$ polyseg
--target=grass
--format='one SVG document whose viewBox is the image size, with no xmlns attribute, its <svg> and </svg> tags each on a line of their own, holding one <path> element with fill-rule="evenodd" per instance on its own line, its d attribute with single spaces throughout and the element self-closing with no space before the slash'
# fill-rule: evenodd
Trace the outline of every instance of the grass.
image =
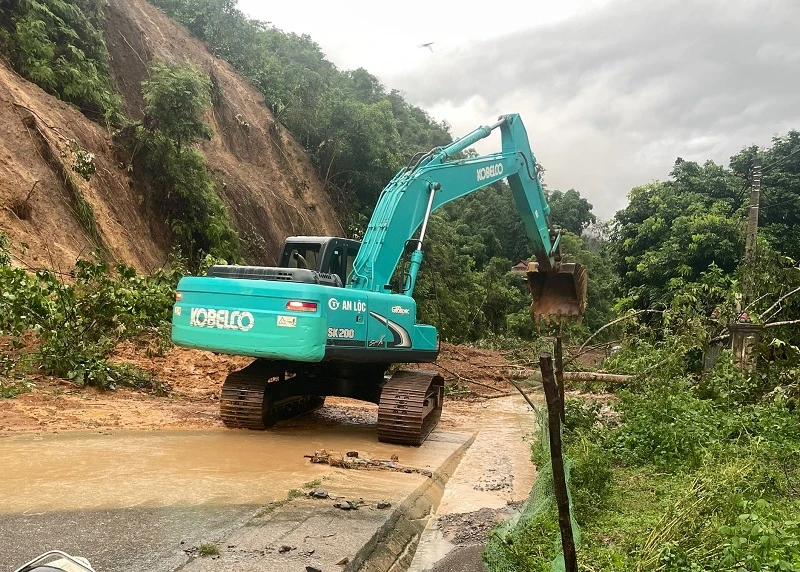
<svg viewBox="0 0 800 572">
<path fill-rule="evenodd" d="M 12 381 L 0 379 L 0 399 L 11 399 L 16 397 L 22 393 L 29 391 L 33 387 L 31 383 L 23 381 Z"/>
<path fill-rule="evenodd" d="M 199 546 L 197 550 L 198 555 L 202 557 L 216 556 L 220 555 L 220 549 L 214 544 L 207 543 Z"/>
<path fill-rule="evenodd" d="M 651 532 L 688 484 L 688 477 L 665 474 L 649 467 L 616 468 L 605 510 L 582 528 L 583 540 L 579 550 L 579 562 L 591 562 L 594 570 L 632 570 L 636 568 L 635 554 L 643 546 Z"/>
<path fill-rule="evenodd" d="M 275 510 L 281 507 L 295 499 L 306 495 L 304 492 L 298 489 L 291 489 L 287 494 L 285 498 L 272 502 L 267 505 L 256 514 L 256 518 L 267 516 Z M 318 481 L 312 481 L 302 486 L 309 488 L 314 488 L 305 486 Z"/>
<path fill-rule="evenodd" d="M 302 485 L 302 488 L 307 489 L 313 489 L 318 487 L 322 484 L 322 480 L 320 479 L 315 479 L 307 482 Z"/>
</svg>

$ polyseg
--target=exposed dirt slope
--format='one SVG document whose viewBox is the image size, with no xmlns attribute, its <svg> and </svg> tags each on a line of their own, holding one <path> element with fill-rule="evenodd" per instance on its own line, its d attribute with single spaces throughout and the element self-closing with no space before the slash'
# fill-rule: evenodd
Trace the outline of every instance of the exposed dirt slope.
<svg viewBox="0 0 800 572">
<path fill-rule="evenodd" d="M 212 56 L 204 44 L 191 37 L 185 29 L 144 0 L 111 0 L 106 9 L 106 36 L 111 58 L 111 68 L 120 92 L 124 94 L 126 113 L 133 119 L 141 119 L 143 104 L 139 87 L 147 75 L 147 64 L 156 59 L 176 63 L 188 61 L 198 66 L 213 79 L 213 111 L 206 117 L 214 132 L 213 140 L 203 144 L 204 154 L 218 184 L 218 190 L 228 205 L 246 242 L 251 261 L 257 263 L 274 263 L 278 248 L 286 236 L 294 234 L 322 235 L 341 234 L 341 230 L 332 213 L 332 208 L 310 161 L 301 148 L 275 121 L 259 92 L 226 63 Z"/>
<path fill-rule="evenodd" d="M 108 131 L 19 76 L 0 60 L 0 228 L 14 243 L 28 246 L 14 248 L 19 263 L 68 271 L 77 258 L 100 246 L 106 249 L 107 257 L 149 270 L 164 263 L 170 248 L 170 236 L 162 215 L 147 208 L 143 191 L 121 164 Z M 155 58 L 174 62 L 191 61 L 211 75 L 214 86 L 214 107 L 207 117 L 215 136 L 202 146 L 219 191 L 232 213 L 236 227 L 245 241 L 249 263 L 274 264 L 279 244 L 290 234 L 338 234 L 342 232 L 327 196 L 307 156 L 286 131 L 276 125 L 259 92 L 223 62 L 213 57 L 203 44 L 191 38 L 184 29 L 143 0 L 112 0 L 107 8 L 106 31 L 114 80 L 123 96 L 126 112 L 134 120 L 142 118 L 141 82 L 147 75 L 147 63 Z M 76 140 L 83 149 L 94 154 L 98 172 L 87 183 L 71 170 L 73 155 L 69 140 Z M 94 209 L 94 224 L 79 216 L 81 198 Z"/>
<path fill-rule="evenodd" d="M 77 220 L 74 193 L 65 183 L 62 168 L 70 170 L 72 158 L 68 139 L 79 141 L 82 147 L 95 155 L 97 172 L 87 184 L 75 172 L 70 175 L 86 201 L 93 206 L 98 234 L 113 258 L 149 268 L 162 263 L 167 250 L 164 241 L 152 238 L 154 234 L 139 208 L 140 196 L 131 188 L 127 174 L 116 165 L 110 136 L 103 128 L 88 120 L 75 109 L 61 102 L 20 77 L 0 61 L 0 228 L 16 243 L 25 242 L 29 249 L 17 253 L 30 266 L 68 270 L 78 256 L 88 254 L 98 243 Z M 36 186 L 28 202 L 29 216 L 24 220 L 14 213 L 13 205 L 23 203 L 36 182 Z"/>
</svg>

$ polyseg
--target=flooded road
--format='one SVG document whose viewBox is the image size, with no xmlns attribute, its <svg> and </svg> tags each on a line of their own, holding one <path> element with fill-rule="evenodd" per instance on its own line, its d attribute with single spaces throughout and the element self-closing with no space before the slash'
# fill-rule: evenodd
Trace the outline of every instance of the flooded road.
<svg viewBox="0 0 800 572">
<path fill-rule="evenodd" d="M 397 453 L 404 465 L 425 468 L 427 448 L 398 447 L 377 442 L 374 426 L 338 426 L 316 430 L 305 428 L 290 428 L 261 432 L 224 430 L 204 431 L 116 432 L 108 433 L 71 432 L 47 436 L 17 435 L 0 438 L 0 513 L 34 514 L 47 511 L 172 506 L 264 504 L 284 498 L 289 490 L 323 477 L 331 471 L 330 466 L 311 464 L 305 456 L 323 448 L 330 452 L 358 451 L 364 457 L 386 459 Z"/>
<path fill-rule="evenodd" d="M 108 429 L 47 434 L 0 434 L 0 571 L 10 569 L 46 550 L 56 548 L 88 557 L 98 570 L 165 572 L 184 566 L 193 549 L 203 543 L 220 543 L 223 561 L 206 562 L 215 570 L 238 570 L 239 563 L 251 558 L 256 570 L 270 569 L 264 559 L 279 557 L 269 534 L 283 535 L 300 526 L 295 545 L 312 544 L 316 552 L 302 557 L 321 564 L 326 554 L 339 560 L 338 550 L 350 555 L 388 515 L 374 509 L 376 500 L 390 500 L 394 508 L 428 479 L 422 475 L 385 471 L 349 470 L 311 463 L 306 456 L 323 449 L 337 457 L 356 450 L 362 458 L 389 460 L 395 454 L 404 467 L 436 471 L 460 449 L 457 467 L 447 471 L 452 476 L 440 498 L 439 514 L 464 512 L 479 507 L 495 507 L 526 496 L 534 471 L 529 462 L 529 445 L 522 440 L 532 425 L 531 413 L 513 397 L 478 403 L 447 403 L 440 425 L 421 448 L 383 444 L 377 441 L 375 406 L 336 401 L 315 413 L 292 420 L 266 432 L 227 429 L 139 431 Z M 333 497 L 361 499 L 370 507 L 344 514 L 332 507 L 334 501 L 303 500 L 287 505 L 291 522 L 276 521 L 277 530 L 252 525 L 266 504 L 286 498 L 291 489 L 307 490 L 312 484 L 326 488 Z M 446 551 L 448 542 L 440 537 L 419 547 L 434 552 Z M 338 531 L 339 537 L 323 540 Z M 234 539 L 232 548 L 224 539 Z"/>
</svg>

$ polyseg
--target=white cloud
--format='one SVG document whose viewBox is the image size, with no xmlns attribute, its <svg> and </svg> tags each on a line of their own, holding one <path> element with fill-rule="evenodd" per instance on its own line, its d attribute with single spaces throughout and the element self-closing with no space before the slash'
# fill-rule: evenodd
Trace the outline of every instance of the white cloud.
<svg viewBox="0 0 800 572">
<path fill-rule="evenodd" d="M 647 3 L 640 0 L 496 1 L 487 6 L 408 1 L 389 9 L 387 4 L 357 0 L 346 3 L 314 2 L 267 4 L 254 0 L 240 0 L 239 8 L 284 30 L 309 34 L 337 66 L 345 70 L 363 66 L 392 88 L 399 88 L 410 101 L 451 124 L 454 136 L 462 135 L 504 113 L 519 112 L 527 126 L 534 152 L 547 170 L 546 181 L 551 188 L 575 188 L 595 204 L 595 211 L 605 219 L 623 206 L 630 187 L 667 176 L 676 157 L 693 160 L 713 159 L 722 163 L 747 144 L 769 145 L 771 136 L 800 126 L 796 94 L 800 92 L 800 33 L 800 3 L 795 0 L 661 0 Z M 481 153 L 495 149 L 489 141 L 476 146 Z M 417 45 L 434 40 L 433 53 Z"/>
</svg>

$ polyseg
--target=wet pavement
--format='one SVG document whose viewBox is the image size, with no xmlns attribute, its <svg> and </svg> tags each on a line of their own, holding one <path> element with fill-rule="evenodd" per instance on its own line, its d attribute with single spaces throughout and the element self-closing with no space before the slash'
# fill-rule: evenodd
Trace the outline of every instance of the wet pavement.
<svg viewBox="0 0 800 572">
<path fill-rule="evenodd" d="M 499 522 L 511 516 L 517 506 L 529 496 L 537 472 L 530 459 L 530 442 L 535 424 L 535 414 L 521 397 L 513 396 L 474 404 L 473 418 L 480 420 L 475 439 L 448 483 L 440 504 L 423 533 L 409 572 L 478 572 L 485 569 L 481 556 L 486 535 Z M 440 519 L 444 521 L 461 521 L 461 527 L 441 527 Z"/>
<path fill-rule="evenodd" d="M 123 431 L 67 432 L 59 434 L 0 434 L 0 572 L 10 570 L 46 550 L 59 549 L 88 558 L 99 571 L 165 572 L 179 569 L 185 572 L 240 572 L 318 568 L 322 570 L 426 570 L 444 557 L 443 565 L 464 549 L 442 535 L 431 515 L 462 514 L 485 508 L 499 508 L 527 496 L 534 474 L 525 437 L 533 425 L 533 415 L 514 397 L 475 403 L 447 404 L 441 423 L 422 447 L 402 447 L 377 442 L 372 408 L 326 408 L 265 432 L 222 430 Z M 362 458 L 387 459 L 397 454 L 400 465 L 430 471 L 434 476 L 377 470 L 350 470 L 312 463 L 305 456 L 324 449 L 335 456 L 357 450 Z M 284 503 L 291 489 L 307 491 L 313 486 L 325 487 L 332 499 L 301 498 Z M 196 558 L 196 547 L 209 542 L 220 548 L 220 557 Z M 346 512 L 333 507 L 336 499 L 354 500 L 360 509 Z M 387 501 L 392 507 L 378 510 L 378 501 Z M 470 547 L 469 557 L 481 554 L 478 548 Z M 347 419 L 336 418 L 345 410 Z"/>
<path fill-rule="evenodd" d="M 46 550 L 56 548 L 87 557 L 99 571 L 171 571 L 188 560 L 186 551 L 205 543 L 224 544 L 223 540 L 252 520 L 267 504 L 285 499 L 291 489 L 308 490 L 311 483 L 320 483 L 335 496 L 375 501 L 390 498 L 396 505 L 429 478 L 420 475 L 379 471 L 351 471 L 311 463 L 304 457 L 322 449 L 342 455 L 355 450 L 363 457 L 388 460 L 395 454 L 404 466 L 434 471 L 467 440 L 464 435 L 435 432 L 426 444 L 418 448 L 394 446 L 377 442 L 374 425 L 323 423 L 313 415 L 270 431 L 167 431 L 71 432 L 52 435 L 18 434 L 0 437 L 0 571 L 10 570 Z M 361 520 L 383 522 L 384 515 L 363 510 Z M 357 540 L 366 542 L 374 532 L 368 525 Z M 331 499 L 308 509 L 333 504 Z M 359 547 L 341 549 L 355 552 Z M 335 521 L 320 526 L 335 526 Z"/>
</svg>

